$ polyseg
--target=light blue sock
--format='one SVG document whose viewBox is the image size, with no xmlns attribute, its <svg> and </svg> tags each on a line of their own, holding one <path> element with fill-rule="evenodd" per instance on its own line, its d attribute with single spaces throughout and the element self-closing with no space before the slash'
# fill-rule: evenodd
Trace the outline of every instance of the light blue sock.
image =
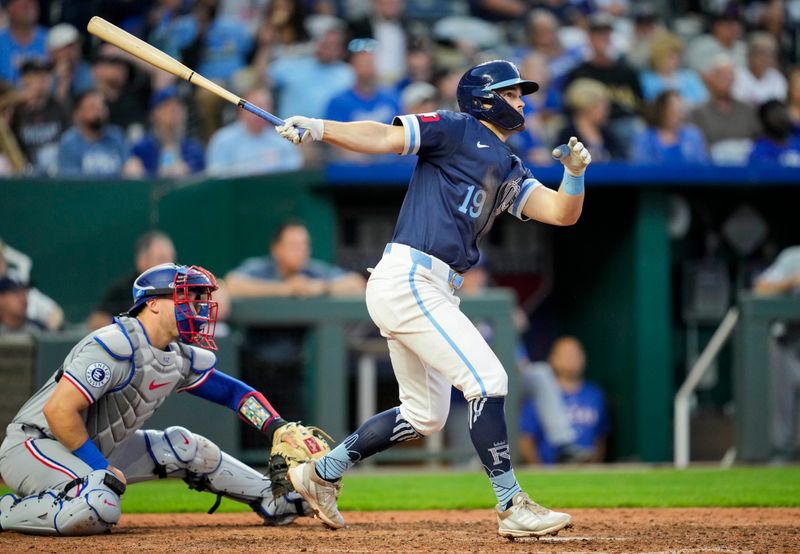
<svg viewBox="0 0 800 554">
<path fill-rule="evenodd" d="M 511 504 L 512 498 L 518 493 L 522 491 L 515 477 L 513 469 L 508 471 L 494 476 L 488 477 L 491 483 L 499 504 L 507 509 Z"/>
</svg>

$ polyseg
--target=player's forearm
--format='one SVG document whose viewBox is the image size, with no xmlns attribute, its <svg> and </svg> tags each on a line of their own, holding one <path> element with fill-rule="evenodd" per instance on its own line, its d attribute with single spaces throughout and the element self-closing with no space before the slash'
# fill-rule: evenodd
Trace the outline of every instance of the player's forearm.
<svg viewBox="0 0 800 554">
<path fill-rule="evenodd" d="M 791 291 L 795 285 L 795 279 L 784 279 L 786 280 L 772 282 L 768 281 L 757 281 L 754 286 L 754 291 L 757 295 L 766 296 L 771 296 L 785 294 Z"/>
<path fill-rule="evenodd" d="M 369 154 L 395 153 L 400 154 L 403 146 L 393 139 L 395 134 L 391 125 L 370 121 L 348 122 L 339 122 L 325 119 L 323 141 L 352 151 Z"/>
<path fill-rule="evenodd" d="M 51 431 L 58 441 L 71 451 L 75 450 L 82 446 L 88 438 L 88 432 L 80 413 L 65 407 L 59 405 L 47 404 L 43 411 Z"/>
<path fill-rule="evenodd" d="M 229 296 L 234 297 L 259 297 L 288 296 L 291 294 L 291 290 L 287 283 L 274 281 L 265 281 L 242 277 L 233 274 L 226 276 L 225 283 Z"/>
<path fill-rule="evenodd" d="M 330 295 L 335 296 L 360 295 L 364 294 L 366 282 L 364 278 L 360 275 L 355 273 L 351 273 L 329 282 L 329 291 Z"/>
</svg>

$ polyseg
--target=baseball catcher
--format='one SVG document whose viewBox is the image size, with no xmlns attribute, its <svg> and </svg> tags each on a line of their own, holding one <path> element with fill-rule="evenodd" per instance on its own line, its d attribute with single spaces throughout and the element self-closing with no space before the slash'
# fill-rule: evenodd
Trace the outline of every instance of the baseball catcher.
<svg viewBox="0 0 800 554">
<path fill-rule="evenodd" d="M 216 369 L 214 334 L 218 307 L 211 294 L 218 288 L 214 276 L 202 267 L 161 264 L 142 273 L 133 284 L 133 304 L 127 314 L 114 319 L 113 323 L 88 335 L 76 345 L 46 384 L 23 406 L 7 429 L 7 436 L 0 449 L 0 471 L 6 484 L 16 493 L 0 497 L 0 529 L 50 535 L 89 535 L 108 532 L 121 518 L 120 501 L 127 484 L 163 478 L 182 478 L 190 488 L 218 495 L 213 511 L 223 496 L 249 505 L 268 525 L 283 525 L 311 512 L 300 496 L 289 487 L 285 472 L 295 464 L 318 458 L 329 451 L 328 437 L 319 430 L 284 421 L 260 392 Z M 183 391 L 228 407 L 270 439 L 273 451 L 269 462 L 274 481 L 220 450 L 212 441 L 178 425 L 164 430 L 141 429 L 149 418 L 171 393 Z"/>
</svg>

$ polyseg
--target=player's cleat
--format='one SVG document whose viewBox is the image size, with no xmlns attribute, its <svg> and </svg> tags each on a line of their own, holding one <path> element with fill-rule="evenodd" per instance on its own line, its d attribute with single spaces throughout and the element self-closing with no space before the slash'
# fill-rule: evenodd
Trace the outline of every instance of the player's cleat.
<svg viewBox="0 0 800 554">
<path fill-rule="evenodd" d="M 299 465 L 289 470 L 288 477 L 294 488 L 307 502 L 316 515 L 324 524 L 333 529 L 343 528 L 345 524 L 344 520 L 338 509 L 337 500 L 341 487 L 340 483 L 332 483 L 324 480 L 317 476 L 315 469 L 314 462 L 308 462 Z"/>
<path fill-rule="evenodd" d="M 526 493 L 520 492 L 514 496 L 511 507 L 504 511 L 499 505 L 495 508 L 499 526 L 498 535 L 509 538 L 528 537 L 539 537 L 550 534 L 555 535 L 562 529 L 571 525 L 572 518 L 568 514 L 553 511 L 543 507 L 532 501 Z"/>
</svg>

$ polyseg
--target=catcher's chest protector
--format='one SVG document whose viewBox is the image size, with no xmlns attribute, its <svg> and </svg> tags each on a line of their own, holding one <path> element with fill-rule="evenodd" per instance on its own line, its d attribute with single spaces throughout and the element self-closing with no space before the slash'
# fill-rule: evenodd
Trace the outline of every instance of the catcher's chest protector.
<svg viewBox="0 0 800 554">
<path fill-rule="evenodd" d="M 89 435 L 96 442 L 103 453 L 109 454 L 114 448 L 142 426 L 173 391 L 183 382 L 191 371 L 191 362 L 177 342 L 170 345 L 171 351 L 165 352 L 155 349 L 150 345 L 139 324 L 134 319 L 122 317 L 120 321 L 128 335 L 130 344 L 120 330 L 110 331 L 102 340 L 111 351 L 120 356 L 131 356 L 131 343 L 133 347 L 132 360 L 120 360 L 121 366 L 113 369 L 128 373 L 121 384 L 100 398 L 88 408 L 86 424 Z"/>
</svg>

